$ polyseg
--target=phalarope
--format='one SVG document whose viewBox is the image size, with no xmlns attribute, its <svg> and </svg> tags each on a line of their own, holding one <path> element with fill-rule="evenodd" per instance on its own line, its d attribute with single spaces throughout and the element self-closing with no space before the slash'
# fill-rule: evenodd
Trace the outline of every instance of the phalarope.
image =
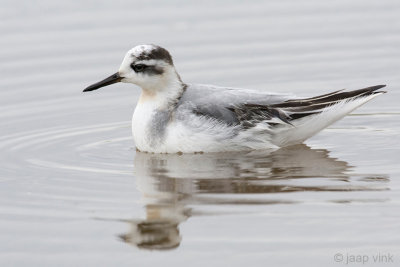
<svg viewBox="0 0 400 267">
<path fill-rule="evenodd" d="M 385 91 L 377 91 L 386 85 L 379 85 L 352 91 L 345 91 L 341 90 L 310 98 L 302 98 L 286 94 L 269 93 L 236 88 L 221 87 L 210 85 L 187 84 L 182 81 L 174 66 L 170 53 L 165 49 L 156 45 L 139 45 L 128 51 L 117 73 L 86 88 L 84 92 L 94 90 L 118 82 L 132 83 L 141 87 L 142 92 L 133 115 L 132 124 L 132 130 L 136 148 L 140 151 L 159 153 L 182 153 L 234 151 L 264 149 L 280 147 L 301 143 L 307 139 L 352 111 Z"/>
</svg>

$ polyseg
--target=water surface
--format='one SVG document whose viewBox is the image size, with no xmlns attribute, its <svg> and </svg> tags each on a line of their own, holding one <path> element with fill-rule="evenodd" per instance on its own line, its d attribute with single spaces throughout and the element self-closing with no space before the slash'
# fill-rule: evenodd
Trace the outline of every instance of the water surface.
<svg viewBox="0 0 400 267">
<path fill-rule="evenodd" d="M 0 206 L 0 266 L 7 266 L 194 266 L 294 266 L 341 266 L 346 262 L 335 262 L 335 255 L 339 253 L 345 258 L 350 255 L 368 256 L 368 266 L 398 265 L 400 241 L 398 230 L 400 226 L 399 138 L 400 128 L 399 88 L 400 52 L 400 4 L 396 1 L 257 1 L 250 3 L 238 1 L 167 1 L 124 2 L 79 1 L 75 3 L 47 1 L 5 1 L 1 4 L 0 95 Z M 80 93 L 86 86 L 115 72 L 127 50 L 140 43 L 157 43 L 170 50 L 184 82 L 207 83 L 309 96 L 343 88 L 355 89 L 377 84 L 388 84 L 388 94 L 380 96 L 303 144 L 278 150 L 250 152 L 183 155 L 159 155 L 136 152 L 131 135 L 130 121 L 140 90 L 132 85 L 120 84 L 90 93 Z M 373 255 L 394 255 L 394 263 L 373 262 Z"/>
</svg>

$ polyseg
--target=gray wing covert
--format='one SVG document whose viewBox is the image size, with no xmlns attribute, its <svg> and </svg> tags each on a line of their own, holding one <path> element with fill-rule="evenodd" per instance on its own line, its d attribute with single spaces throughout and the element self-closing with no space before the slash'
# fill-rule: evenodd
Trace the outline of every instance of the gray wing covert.
<svg viewBox="0 0 400 267">
<path fill-rule="evenodd" d="M 261 92 L 243 89 L 221 87 L 205 85 L 188 85 L 186 91 L 182 97 L 179 104 L 187 110 L 191 110 L 194 114 L 211 118 L 216 119 L 229 125 L 234 125 L 241 124 L 241 120 L 242 116 L 238 114 L 239 110 L 243 111 L 249 105 L 253 105 L 264 106 L 281 103 L 289 99 L 293 99 L 293 95 L 269 94 Z M 269 117 L 274 116 L 274 114 L 267 114 L 266 118 Z M 264 109 L 264 112 L 269 112 L 269 109 Z M 254 107 L 248 110 L 254 111 Z"/>
</svg>

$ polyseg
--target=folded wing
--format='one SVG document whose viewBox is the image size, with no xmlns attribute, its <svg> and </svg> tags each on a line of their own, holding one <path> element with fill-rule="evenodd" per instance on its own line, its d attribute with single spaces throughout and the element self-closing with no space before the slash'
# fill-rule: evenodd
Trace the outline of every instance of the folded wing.
<svg viewBox="0 0 400 267">
<path fill-rule="evenodd" d="M 226 88 L 201 85 L 190 88 L 181 101 L 188 103 L 195 114 L 218 120 L 229 125 L 240 125 L 247 129 L 253 127 L 262 122 L 267 123 L 273 127 L 284 124 L 294 126 L 298 120 L 320 114 L 337 104 L 347 102 L 352 102 L 361 98 L 366 98 L 383 92 L 378 90 L 386 86 L 384 85 L 378 85 L 357 90 L 349 91 L 341 90 L 322 95 L 309 98 L 299 98 L 292 95 L 278 94 L 266 94 L 261 92 L 231 88 Z M 339 119 L 348 113 L 339 112 Z"/>
</svg>

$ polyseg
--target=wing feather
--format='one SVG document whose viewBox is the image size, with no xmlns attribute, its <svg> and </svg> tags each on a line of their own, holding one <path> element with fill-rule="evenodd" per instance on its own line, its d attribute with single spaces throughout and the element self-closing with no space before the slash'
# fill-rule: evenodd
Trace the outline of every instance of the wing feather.
<svg viewBox="0 0 400 267">
<path fill-rule="evenodd" d="M 268 123 L 272 126 L 283 124 L 287 124 L 292 125 L 292 121 L 321 113 L 326 108 L 345 100 L 349 100 L 374 94 L 384 92 L 382 91 L 376 91 L 386 86 L 384 85 L 377 85 L 357 90 L 349 91 L 338 90 L 330 93 L 308 98 L 298 98 L 292 95 L 267 93 L 242 89 L 230 88 L 202 85 L 189 85 L 185 93 L 181 99 L 179 105 L 189 108 L 194 114 L 218 120 L 222 123 L 230 125 L 240 125 L 244 128 L 251 128 L 262 122 Z"/>
</svg>

